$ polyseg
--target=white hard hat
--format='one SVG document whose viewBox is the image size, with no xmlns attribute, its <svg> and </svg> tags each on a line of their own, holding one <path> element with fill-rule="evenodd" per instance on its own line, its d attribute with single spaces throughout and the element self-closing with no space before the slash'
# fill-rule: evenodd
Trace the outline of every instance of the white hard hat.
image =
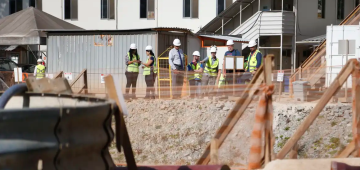
<svg viewBox="0 0 360 170">
<path fill-rule="evenodd" d="M 130 49 L 137 49 L 137 48 L 135 43 L 133 43 L 130 45 Z"/>
<path fill-rule="evenodd" d="M 212 48 L 211 46 L 210 52 L 216 52 L 217 50 L 217 48 L 213 46 Z"/>
<path fill-rule="evenodd" d="M 253 47 L 257 45 L 258 44 L 254 41 L 256 40 L 251 40 L 248 45 L 248 47 Z"/>
<path fill-rule="evenodd" d="M 228 40 L 226 44 L 227 45 L 234 45 L 234 41 L 232 40 Z"/>
<path fill-rule="evenodd" d="M 145 50 L 153 50 L 152 46 L 148 45 L 148 47 L 147 45 Z"/>
<path fill-rule="evenodd" d="M 43 62 L 43 60 L 42 59 L 38 59 L 37 62 L 40 63 L 38 62 Z"/>
<path fill-rule="evenodd" d="M 193 55 L 197 56 L 201 56 L 200 55 L 199 51 L 195 51 L 194 50 Z"/>
<path fill-rule="evenodd" d="M 181 46 L 181 43 L 179 39 L 174 39 L 173 44 L 175 46 Z"/>
</svg>

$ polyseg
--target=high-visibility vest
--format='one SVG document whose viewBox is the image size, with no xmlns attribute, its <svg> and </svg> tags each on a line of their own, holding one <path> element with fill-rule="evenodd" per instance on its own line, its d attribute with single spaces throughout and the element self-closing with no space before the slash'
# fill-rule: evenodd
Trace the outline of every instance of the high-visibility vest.
<svg viewBox="0 0 360 170">
<path fill-rule="evenodd" d="M 139 63 L 135 62 L 133 63 L 128 65 L 127 70 L 129 72 L 139 72 Z M 135 55 L 134 54 L 132 60 L 131 60 L 131 56 L 129 52 L 127 53 L 129 60 L 130 61 L 134 61 L 137 60 L 137 56 Z"/>
<path fill-rule="evenodd" d="M 36 73 L 36 78 L 44 78 L 45 76 L 45 66 L 41 64 L 40 64 L 36 66 L 36 70 L 37 68 Z"/>
<path fill-rule="evenodd" d="M 150 75 L 151 71 L 151 67 L 147 67 L 145 66 L 143 73 L 143 75 Z M 153 64 L 152 68 L 153 66 L 153 72 L 156 73 L 157 73 L 157 69 L 156 60 L 154 56 L 150 56 L 154 58 L 153 63 Z M 150 57 L 147 59 L 147 63 L 148 62 Z"/>
<path fill-rule="evenodd" d="M 219 87 L 220 88 L 222 86 L 226 84 L 226 80 L 224 76 L 223 75 L 222 73 L 219 80 L 218 88 Z"/>
<path fill-rule="evenodd" d="M 218 58 L 217 57 L 214 63 L 212 61 L 212 56 L 207 57 L 209 58 L 207 63 L 206 63 L 204 72 L 209 74 L 211 76 L 217 76 L 217 74 L 219 62 Z"/>
<path fill-rule="evenodd" d="M 247 71 L 249 68 L 249 72 L 253 72 L 256 68 L 257 64 L 257 60 L 256 57 L 259 52 L 260 54 L 262 53 L 258 50 L 256 50 L 252 56 L 251 53 L 249 54 L 247 63 L 246 64 L 245 70 Z M 264 60 L 261 60 L 261 65 L 263 61 Z"/>
<path fill-rule="evenodd" d="M 201 80 L 202 76 L 202 74 L 198 73 L 194 73 L 196 74 L 190 74 L 188 77 L 189 80 L 194 80 L 192 79 Z M 195 68 L 195 66 L 192 62 L 188 64 L 193 70 L 200 70 L 201 66 L 201 65 L 199 62 L 196 66 Z"/>
</svg>

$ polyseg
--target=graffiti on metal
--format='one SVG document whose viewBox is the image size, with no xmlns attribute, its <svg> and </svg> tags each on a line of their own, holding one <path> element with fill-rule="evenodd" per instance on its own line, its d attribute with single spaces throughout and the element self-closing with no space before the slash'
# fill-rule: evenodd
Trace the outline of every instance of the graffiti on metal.
<svg viewBox="0 0 360 170">
<path fill-rule="evenodd" d="M 94 46 L 113 46 L 113 36 L 111 35 L 94 35 Z"/>
</svg>

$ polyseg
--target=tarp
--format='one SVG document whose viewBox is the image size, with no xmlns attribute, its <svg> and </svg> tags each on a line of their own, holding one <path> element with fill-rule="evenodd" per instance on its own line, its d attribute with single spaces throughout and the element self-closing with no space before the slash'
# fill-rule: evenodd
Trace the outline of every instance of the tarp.
<svg viewBox="0 0 360 170">
<path fill-rule="evenodd" d="M 23 45 L 40 44 L 40 37 L 46 37 L 45 33 L 38 30 L 83 30 L 83 29 L 53 16 L 49 14 L 32 7 L 28 8 L 10 15 L 0 19 L 0 45 Z"/>
</svg>

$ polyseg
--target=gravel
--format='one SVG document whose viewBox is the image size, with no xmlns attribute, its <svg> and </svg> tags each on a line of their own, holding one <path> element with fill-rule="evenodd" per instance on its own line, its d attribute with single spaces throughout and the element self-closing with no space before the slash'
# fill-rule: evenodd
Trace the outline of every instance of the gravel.
<svg viewBox="0 0 360 170">
<path fill-rule="evenodd" d="M 217 129 L 221 126 L 230 110 L 233 108 L 235 102 L 231 101 L 214 99 L 159 100 L 149 100 L 137 99 L 139 100 L 128 101 L 127 105 L 130 115 L 125 118 L 136 160 L 138 164 L 195 164 L 214 135 Z M 298 142 L 299 147 L 298 158 L 325 158 L 334 156 L 352 140 L 351 129 L 352 113 L 350 104 L 328 104 L 304 135 Z M 257 103 L 253 102 L 246 111 L 229 134 L 219 150 L 219 158 L 221 162 L 233 166 L 243 164 L 247 164 L 247 159 L 249 152 L 250 145 L 249 141 L 254 121 L 254 115 Z M 312 110 L 316 103 L 280 103 L 274 102 L 274 122 L 273 126 L 275 139 L 274 149 L 275 153 L 279 152 L 286 142 L 305 118 Z M 116 163 L 125 163 L 124 155 L 118 152 L 112 147 L 110 151 Z"/>
</svg>

